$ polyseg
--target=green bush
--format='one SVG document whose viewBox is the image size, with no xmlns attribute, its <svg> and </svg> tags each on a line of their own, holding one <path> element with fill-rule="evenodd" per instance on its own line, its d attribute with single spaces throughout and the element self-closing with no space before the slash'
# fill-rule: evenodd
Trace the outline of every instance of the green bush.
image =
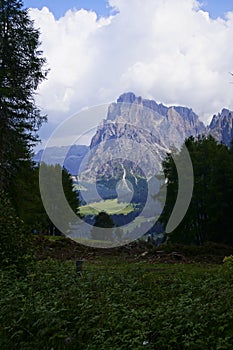
<svg viewBox="0 0 233 350">
<path fill-rule="evenodd" d="M 29 264 L 32 260 L 32 252 L 30 248 L 30 236 L 26 232 L 22 221 L 17 217 L 13 208 L 5 193 L 1 191 L 0 196 L 0 269 L 4 268 L 15 267 L 19 272 L 25 271 Z"/>
<path fill-rule="evenodd" d="M 226 266 L 232 268 L 233 268 L 233 255 L 228 256 L 224 257 L 223 262 L 225 267 Z"/>
</svg>

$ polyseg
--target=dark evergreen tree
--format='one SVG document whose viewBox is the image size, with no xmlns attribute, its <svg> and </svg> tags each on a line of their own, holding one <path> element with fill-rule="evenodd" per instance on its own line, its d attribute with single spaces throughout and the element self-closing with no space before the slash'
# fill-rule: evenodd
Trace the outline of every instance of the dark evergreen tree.
<svg viewBox="0 0 233 350">
<path fill-rule="evenodd" d="M 25 225 L 29 227 L 31 231 L 35 230 L 39 232 L 47 232 L 50 222 L 47 216 L 41 199 L 39 187 L 39 168 L 31 163 L 31 161 L 25 161 L 20 167 L 17 172 L 17 177 L 11 182 L 11 186 L 8 192 L 12 202 L 14 205 L 17 215 L 24 221 Z"/>
<path fill-rule="evenodd" d="M 100 240 L 111 241 L 114 239 L 114 230 L 108 230 L 107 233 L 104 229 L 109 229 L 113 228 L 115 226 L 111 216 L 104 211 L 102 211 L 96 215 L 95 220 L 92 231 L 92 238 L 96 240 Z M 98 228 L 97 230 L 94 228 Z M 101 228 L 103 228 L 103 229 L 102 231 Z"/>
<path fill-rule="evenodd" d="M 217 151 L 214 154 L 211 170 L 210 181 L 207 200 L 208 204 L 207 208 L 208 224 L 208 239 L 216 242 L 229 244 L 233 245 L 233 218 L 232 214 L 233 202 L 233 158 L 231 153 L 224 144 L 220 144 Z"/>
<path fill-rule="evenodd" d="M 196 139 L 192 137 L 186 140 L 185 145 L 189 151 L 193 166 L 194 174 L 194 186 L 192 198 L 190 205 L 186 214 L 179 226 L 170 234 L 170 240 L 174 242 L 189 244 L 202 244 L 207 241 L 212 241 L 222 243 L 233 244 L 233 236 L 232 232 L 233 222 L 232 212 L 233 202 L 233 161 L 232 152 L 224 144 L 218 144 L 216 140 L 211 136 L 207 137 L 203 136 Z M 163 164 L 164 171 L 167 182 L 167 198 L 165 207 L 160 220 L 165 225 L 169 218 L 175 203 L 178 191 L 178 180 L 175 163 L 171 155 L 168 155 Z"/>
<path fill-rule="evenodd" d="M 29 18 L 27 11 L 23 9 L 21 0 L 1 0 L 0 3 L 0 189 L 9 189 L 10 181 L 17 176 L 17 172 L 22 163 L 30 159 L 32 147 L 38 140 L 37 131 L 46 118 L 40 115 L 40 111 L 36 106 L 34 98 L 34 94 L 40 82 L 45 79 L 47 71 L 43 69 L 45 61 L 39 48 L 39 31 L 34 28 L 33 23 Z"/>
<path fill-rule="evenodd" d="M 28 239 L 29 233 L 26 229 L 22 221 L 17 216 L 9 200 L 3 191 L 0 191 L 0 257 L 0 269 L 5 268 L 11 267 L 15 267 L 20 273 L 24 272 L 33 260 L 33 256 L 31 244 L 30 240 Z"/>
<path fill-rule="evenodd" d="M 74 189 L 72 180 L 70 175 L 65 168 L 62 169 L 59 164 L 55 165 L 47 165 L 43 163 L 39 166 L 42 168 L 40 178 L 42 191 L 46 194 L 46 204 L 47 208 L 52 216 L 54 216 L 49 219 L 50 225 L 50 233 L 54 234 L 59 232 L 50 221 L 50 219 L 55 222 L 57 217 L 59 219 L 58 221 L 64 224 L 62 229 L 63 233 L 68 230 L 71 225 L 76 223 L 72 222 L 73 216 L 72 217 L 64 211 L 64 207 L 60 204 L 63 203 L 63 192 L 70 208 L 71 208 L 76 215 L 78 212 L 79 202 L 78 193 Z M 62 182 L 63 191 L 57 190 L 60 188 L 60 179 Z"/>
<path fill-rule="evenodd" d="M 79 201 L 78 192 L 74 190 L 74 187 L 73 182 L 71 178 L 71 174 L 63 167 L 62 172 L 62 183 L 64 192 L 67 200 L 74 213 L 77 214 L 79 205 Z"/>
</svg>

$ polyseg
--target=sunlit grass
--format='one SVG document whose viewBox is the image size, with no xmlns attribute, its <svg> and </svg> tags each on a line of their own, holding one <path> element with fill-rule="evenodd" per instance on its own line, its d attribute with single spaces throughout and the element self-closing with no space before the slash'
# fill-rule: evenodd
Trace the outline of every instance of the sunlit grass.
<svg viewBox="0 0 233 350">
<path fill-rule="evenodd" d="M 102 201 L 98 202 L 94 202 L 90 204 L 82 206 L 79 209 L 80 214 L 83 215 L 96 215 L 100 212 L 103 211 L 109 214 L 110 215 L 115 215 L 113 214 L 119 215 L 121 214 L 126 215 L 133 211 L 135 209 L 133 205 L 128 203 L 122 202 L 119 203 L 117 199 L 109 199 Z"/>
</svg>

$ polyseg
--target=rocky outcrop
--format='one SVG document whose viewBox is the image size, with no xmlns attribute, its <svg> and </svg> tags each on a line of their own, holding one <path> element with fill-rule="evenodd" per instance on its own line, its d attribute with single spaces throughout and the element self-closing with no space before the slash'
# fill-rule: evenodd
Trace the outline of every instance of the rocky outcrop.
<svg viewBox="0 0 233 350">
<path fill-rule="evenodd" d="M 208 128 L 208 133 L 212 135 L 217 141 L 222 142 L 228 146 L 230 146 L 231 142 L 233 138 L 233 111 L 231 111 L 227 109 L 222 109 L 221 113 L 217 113 L 219 114 L 213 116 L 212 120 Z"/>
<path fill-rule="evenodd" d="M 127 162 L 131 161 L 130 171 L 140 168 L 142 173 L 151 176 L 158 172 L 161 168 L 161 164 L 167 152 L 173 147 L 179 149 L 183 143 L 185 139 L 192 135 L 196 136 L 200 134 L 206 133 L 206 128 L 195 113 L 190 109 L 186 107 L 167 107 L 152 100 L 143 99 L 142 97 L 137 97 L 131 92 L 122 95 L 118 98 L 116 103 L 112 103 L 109 107 L 107 117 L 98 128 L 96 133 L 92 139 L 90 147 L 91 151 L 88 166 L 85 170 L 82 175 L 87 178 L 91 178 L 97 174 L 107 174 L 111 177 L 119 176 L 123 171 L 123 167 L 128 167 Z M 117 167 L 116 163 L 122 160 L 122 166 L 118 167 L 118 173 L 113 174 Z M 106 160 L 105 164 L 103 158 Z"/>
<path fill-rule="evenodd" d="M 86 168 L 82 170 L 81 177 L 88 181 L 96 179 L 96 177 L 104 175 L 110 178 L 114 177 L 117 178 L 122 177 L 127 168 L 133 177 L 136 174 L 140 176 L 157 173 L 161 168 L 162 161 L 169 150 L 174 147 L 179 149 L 186 138 L 203 134 L 210 135 L 229 146 L 233 137 L 233 112 L 227 109 L 224 109 L 212 118 L 210 125 L 206 127 L 199 119 L 192 109 L 180 106 L 173 106 L 169 107 L 155 101 L 138 97 L 133 92 L 129 92 L 121 95 L 116 102 L 110 104 L 108 110 L 107 116 L 99 126 L 91 141 L 90 147 L 79 145 L 74 145 L 70 147 L 55 147 L 46 151 L 47 158 L 45 163 L 52 164 L 62 164 L 65 154 L 65 160 L 64 165 L 71 174 L 76 175 L 82 161 L 89 151 L 89 158 Z M 34 158 L 35 162 L 40 162 L 43 151 L 39 151 Z"/>
<path fill-rule="evenodd" d="M 132 136 L 137 128 L 142 129 L 146 132 L 153 134 L 156 139 L 163 147 L 168 148 L 172 146 L 179 148 L 185 139 L 191 135 L 195 136 L 201 134 L 206 133 L 206 129 L 204 125 L 199 119 L 197 115 L 190 109 L 186 107 L 167 107 L 152 100 L 148 100 L 137 97 L 132 93 L 125 93 L 118 98 L 117 103 L 112 103 L 109 107 L 107 118 L 99 127 L 96 134 L 93 138 L 91 144 L 91 148 L 95 146 L 101 142 L 110 138 L 118 138 L 123 136 L 126 130 L 122 132 L 123 124 L 128 125 L 127 132 L 128 136 L 130 136 L 130 127 Z"/>
</svg>

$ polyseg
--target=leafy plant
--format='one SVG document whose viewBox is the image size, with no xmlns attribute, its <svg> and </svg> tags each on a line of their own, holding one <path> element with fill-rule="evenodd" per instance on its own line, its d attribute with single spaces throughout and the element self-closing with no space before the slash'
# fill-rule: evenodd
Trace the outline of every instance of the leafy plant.
<svg viewBox="0 0 233 350">
<path fill-rule="evenodd" d="M 233 268 L 233 255 L 228 256 L 224 257 L 223 262 L 225 267 L 226 266 L 232 268 Z"/>
<path fill-rule="evenodd" d="M 76 274 L 74 263 L 57 261 L 50 259 L 36 263 L 35 269 L 22 278 L 15 278 L 14 271 L 7 272 L 3 271 L 0 275 L 0 344 L 1 350 L 15 349 L 19 350 L 44 349 L 103 350 L 128 349 L 135 350 L 144 349 L 172 349 L 176 350 L 185 349 L 230 349 L 232 344 L 233 312 L 231 307 L 233 300 L 232 288 L 233 282 L 232 273 L 221 266 L 180 265 L 155 265 L 139 262 L 126 262 L 117 258 L 111 257 L 96 261 L 96 265 L 85 262 L 82 276 Z"/>
<path fill-rule="evenodd" d="M 16 267 L 21 272 L 26 270 L 28 265 L 32 260 L 32 252 L 29 239 L 30 235 L 25 232 L 25 228 L 22 221 L 16 216 L 14 209 L 13 209 L 9 200 L 4 192 L 0 192 L 0 268 L 12 267 Z"/>
</svg>

